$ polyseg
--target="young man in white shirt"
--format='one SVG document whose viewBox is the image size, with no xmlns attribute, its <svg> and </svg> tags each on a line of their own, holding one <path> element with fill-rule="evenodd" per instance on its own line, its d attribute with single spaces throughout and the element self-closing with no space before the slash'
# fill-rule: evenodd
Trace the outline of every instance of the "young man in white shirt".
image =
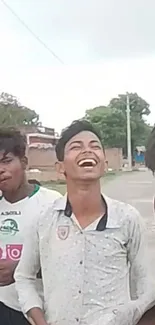
<svg viewBox="0 0 155 325">
<path fill-rule="evenodd" d="M 67 187 L 67 195 L 57 200 L 42 219 L 41 217 L 28 232 L 28 238 L 25 242 L 22 258 L 15 272 L 16 286 L 23 311 L 35 325 L 59 324 L 64 325 L 135 325 L 146 310 L 153 306 L 155 295 L 155 289 L 152 285 L 149 269 L 147 243 L 144 238 L 143 223 L 139 214 L 132 206 L 106 197 L 101 192 L 100 179 L 105 169 L 105 156 L 100 137 L 91 124 L 86 121 L 76 121 L 68 129 L 64 130 L 56 148 L 59 172 L 66 177 Z M 41 266 L 44 290 L 44 305 L 38 294 L 35 285 L 35 277 Z"/>
<path fill-rule="evenodd" d="M 26 228 L 35 222 L 35 217 L 47 209 L 48 205 L 53 203 L 56 198 L 60 197 L 59 193 L 45 189 L 37 184 L 29 184 L 29 183 L 26 177 L 26 171 L 27 159 L 25 155 L 26 145 L 26 137 L 15 129 L 8 128 L 4 129 L 0 128 L 0 189 L 1 193 L 0 198 L 0 325 L 25 325 L 29 323 L 22 313 L 18 300 L 18 296 L 15 288 L 14 279 L 14 272 L 20 258 L 23 245 L 23 238 L 25 234 Z M 38 279 L 36 282 L 37 289 L 40 295 L 42 295 L 42 283 L 38 273 Z"/>
</svg>

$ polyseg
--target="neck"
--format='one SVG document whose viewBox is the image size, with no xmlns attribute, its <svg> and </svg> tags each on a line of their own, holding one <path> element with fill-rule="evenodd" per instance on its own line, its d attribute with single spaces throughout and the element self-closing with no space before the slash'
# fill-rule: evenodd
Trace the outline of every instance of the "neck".
<svg viewBox="0 0 155 325">
<path fill-rule="evenodd" d="M 73 212 L 80 224 L 88 225 L 89 224 L 99 217 L 105 213 L 106 209 L 105 205 L 101 197 L 101 191 L 99 179 L 98 181 L 89 183 L 76 183 L 69 182 L 69 184 L 67 184 L 67 188 L 68 198 L 71 205 L 72 209 Z"/>
<path fill-rule="evenodd" d="M 33 192 L 34 188 L 34 184 L 29 184 L 27 180 L 25 180 L 18 188 L 9 192 L 3 192 L 3 195 L 5 199 L 11 203 L 14 203 L 19 201 L 25 198 L 31 194 Z"/>
</svg>

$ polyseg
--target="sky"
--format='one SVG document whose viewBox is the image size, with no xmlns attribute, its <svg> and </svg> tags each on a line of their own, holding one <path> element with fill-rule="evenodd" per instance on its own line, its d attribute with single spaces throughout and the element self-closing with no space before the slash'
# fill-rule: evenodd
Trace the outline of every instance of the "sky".
<svg viewBox="0 0 155 325">
<path fill-rule="evenodd" d="M 22 104 L 37 111 L 44 126 L 54 127 L 58 131 L 76 119 L 84 116 L 86 110 L 101 105 L 107 105 L 110 99 L 121 93 L 130 92 L 136 92 L 150 104 L 151 114 L 148 119 L 151 124 L 155 124 L 155 97 L 154 93 L 155 77 L 155 39 L 154 35 L 155 25 L 154 13 L 155 9 L 155 0 L 47 0 L 5 0 L 6 4 L 26 23 L 30 30 L 34 33 L 48 46 L 49 50 L 39 42 L 36 39 L 4 4 L 4 0 L 0 0 L 0 37 L 1 41 L 0 54 L 0 91 L 4 91 L 17 96 Z M 52 50 L 59 57 L 60 61 L 52 55 Z"/>
</svg>

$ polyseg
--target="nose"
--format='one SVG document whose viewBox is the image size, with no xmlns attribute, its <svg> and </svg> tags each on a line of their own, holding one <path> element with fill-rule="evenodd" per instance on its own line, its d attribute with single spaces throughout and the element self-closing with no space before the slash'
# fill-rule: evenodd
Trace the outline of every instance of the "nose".
<svg viewBox="0 0 155 325">
<path fill-rule="evenodd" d="M 0 175 L 4 173 L 5 171 L 4 166 L 0 164 Z"/>
<path fill-rule="evenodd" d="M 92 151 L 90 147 L 88 146 L 86 147 L 84 147 L 82 151 L 84 155 L 86 153 L 87 154 L 92 153 Z"/>
<path fill-rule="evenodd" d="M 92 149 L 89 143 L 85 142 L 84 144 L 83 142 L 82 151 L 85 152 L 92 152 Z"/>
</svg>

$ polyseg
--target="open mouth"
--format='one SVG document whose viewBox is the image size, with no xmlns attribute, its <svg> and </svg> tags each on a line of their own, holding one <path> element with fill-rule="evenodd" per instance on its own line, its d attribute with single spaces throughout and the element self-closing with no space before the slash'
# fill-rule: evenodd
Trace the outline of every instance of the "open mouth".
<svg viewBox="0 0 155 325">
<path fill-rule="evenodd" d="M 79 161 L 78 164 L 79 167 L 88 168 L 92 168 L 96 166 L 97 165 L 97 161 L 94 159 L 83 159 Z"/>
</svg>

